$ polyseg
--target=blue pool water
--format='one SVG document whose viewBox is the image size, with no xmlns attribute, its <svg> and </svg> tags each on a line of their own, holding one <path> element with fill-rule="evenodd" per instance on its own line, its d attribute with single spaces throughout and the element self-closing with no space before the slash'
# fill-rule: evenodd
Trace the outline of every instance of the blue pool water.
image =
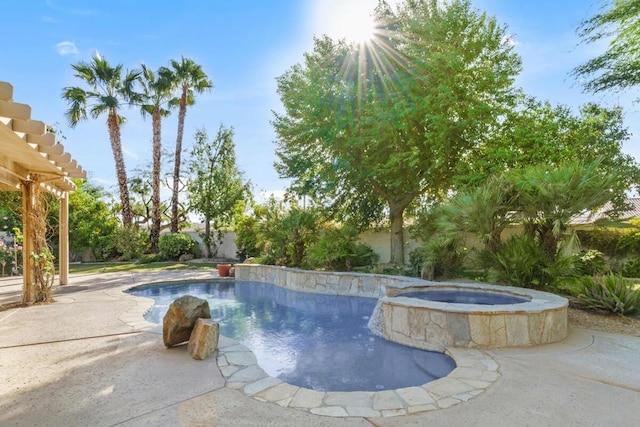
<svg viewBox="0 0 640 427">
<path fill-rule="evenodd" d="M 253 351 L 260 365 L 268 374 L 285 382 L 319 391 L 378 391 L 420 385 L 446 375 L 455 368 L 455 362 L 445 354 L 415 349 L 388 341 L 373 334 L 366 326 L 376 304 L 376 299 L 370 298 L 326 295 L 298 292 L 259 282 L 220 281 L 214 282 L 149 285 L 132 289 L 130 293 L 155 299 L 156 305 L 144 316 L 150 322 L 161 323 L 170 303 L 182 295 L 193 295 L 207 300 L 210 306 L 212 319 L 219 322 L 221 334 L 235 339 Z"/>
<path fill-rule="evenodd" d="M 516 304 L 529 302 L 529 299 L 504 293 L 498 293 L 478 291 L 470 291 L 461 289 L 451 290 L 430 289 L 412 292 L 408 292 L 397 295 L 407 297 L 433 301 L 460 304 L 469 304 L 492 305 Z"/>
</svg>

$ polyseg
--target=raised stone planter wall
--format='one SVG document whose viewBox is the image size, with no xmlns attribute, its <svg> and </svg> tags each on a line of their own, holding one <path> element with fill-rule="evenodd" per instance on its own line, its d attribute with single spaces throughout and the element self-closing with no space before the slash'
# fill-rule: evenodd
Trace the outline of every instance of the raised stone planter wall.
<svg viewBox="0 0 640 427">
<path fill-rule="evenodd" d="M 370 297 L 380 298 L 387 295 L 386 291 L 387 287 L 397 287 L 400 283 L 409 286 L 424 286 L 426 282 L 420 279 L 398 276 L 344 272 L 329 272 L 302 270 L 268 265 L 248 264 L 236 264 L 235 276 L 237 280 L 267 282 L 292 290 L 325 294 Z"/>
</svg>

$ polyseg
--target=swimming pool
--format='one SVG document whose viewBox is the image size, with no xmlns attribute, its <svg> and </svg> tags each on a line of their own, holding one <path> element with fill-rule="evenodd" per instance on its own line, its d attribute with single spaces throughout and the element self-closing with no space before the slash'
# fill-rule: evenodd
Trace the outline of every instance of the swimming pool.
<svg viewBox="0 0 640 427">
<path fill-rule="evenodd" d="M 235 339 L 253 351 L 261 367 L 270 375 L 287 383 L 319 391 L 381 391 L 424 384 L 447 375 L 456 367 L 455 362 L 445 354 L 407 347 L 384 339 L 372 333 L 367 324 L 378 299 L 352 296 L 326 295 L 294 291 L 263 282 L 237 281 L 218 281 L 214 282 L 154 284 L 134 288 L 128 291 L 133 295 L 153 298 L 157 302 L 144 318 L 153 323 L 161 323 L 170 303 L 180 296 L 188 294 L 204 298 L 209 302 L 212 318 L 220 323 L 221 334 Z"/>
</svg>

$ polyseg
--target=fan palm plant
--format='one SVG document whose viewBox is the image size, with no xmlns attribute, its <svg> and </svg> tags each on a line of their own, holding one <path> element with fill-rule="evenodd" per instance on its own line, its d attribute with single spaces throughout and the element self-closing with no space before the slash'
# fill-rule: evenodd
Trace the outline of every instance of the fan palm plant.
<svg viewBox="0 0 640 427">
<path fill-rule="evenodd" d="M 568 233 L 568 225 L 572 217 L 586 211 L 599 209 L 612 199 L 612 189 L 619 178 L 616 172 L 603 173 L 600 168 L 602 159 L 587 163 L 570 162 L 553 167 L 544 164 L 528 167 L 514 174 L 514 182 L 520 193 L 519 199 L 520 210 L 524 218 L 525 228 L 533 238 L 537 239 L 542 250 L 550 259 L 554 258 L 561 248 L 570 253 L 576 250 L 578 242 L 575 230 Z M 565 245 L 558 245 L 563 240 Z"/>
<path fill-rule="evenodd" d="M 152 119 L 153 139 L 153 161 L 151 185 L 152 185 L 152 218 L 150 230 L 150 243 L 152 252 L 157 252 L 161 225 L 160 192 L 161 150 L 161 125 L 162 117 L 168 116 L 170 111 L 164 107 L 168 104 L 171 98 L 172 80 L 172 75 L 162 68 L 157 74 L 144 65 L 142 65 L 141 82 L 143 91 L 142 96 L 141 112 L 143 116 L 150 115 Z"/>
<path fill-rule="evenodd" d="M 70 126 L 74 127 L 81 121 L 87 119 L 89 115 L 95 119 L 106 113 L 110 141 L 115 162 L 122 213 L 122 220 L 125 227 L 131 226 L 133 216 L 130 204 L 126 170 L 122 151 L 120 127 L 124 122 L 124 117 L 120 115 L 121 107 L 139 100 L 139 96 L 134 89 L 140 72 L 136 70 L 123 72 L 122 63 L 113 66 L 97 53 L 88 64 L 82 61 L 71 65 L 75 72 L 75 76 L 89 86 L 88 90 L 81 87 L 67 87 L 63 89 L 62 97 L 68 102 L 69 108 L 66 113 Z"/>
<path fill-rule="evenodd" d="M 178 93 L 179 97 L 172 100 L 172 105 L 178 106 L 178 125 L 176 141 L 175 152 L 171 206 L 171 232 L 174 233 L 178 232 L 178 196 L 181 164 L 182 144 L 187 106 L 195 104 L 195 94 L 203 93 L 211 89 L 213 85 L 211 81 L 202 69 L 202 67 L 190 59 L 182 57 L 180 61 L 172 60 L 170 63 L 174 87 L 178 89 Z M 161 73 L 169 73 L 168 69 L 162 69 Z"/>
</svg>

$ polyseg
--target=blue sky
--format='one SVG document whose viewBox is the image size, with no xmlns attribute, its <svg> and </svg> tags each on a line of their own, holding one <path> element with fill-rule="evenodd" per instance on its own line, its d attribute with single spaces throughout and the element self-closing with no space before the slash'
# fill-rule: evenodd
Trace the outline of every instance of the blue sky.
<svg viewBox="0 0 640 427">
<path fill-rule="evenodd" d="M 303 58 L 302 54 L 311 49 L 313 36 L 325 33 L 339 38 L 375 5 L 375 0 L 183 0 L 178 2 L 115 0 L 104 2 L 76 0 L 8 0 L 3 3 L 3 30 L 1 35 L 3 51 L 0 61 L 0 79 L 14 84 L 14 101 L 32 105 L 32 118 L 58 125 L 66 137 L 65 148 L 88 172 L 91 181 L 115 192 L 115 169 L 104 119 L 85 121 L 72 130 L 63 115 L 67 107 L 60 95 L 64 87 L 79 85 L 69 64 L 87 60 L 97 51 L 111 63 L 123 63 L 126 68 L 134 68 L 143 63 L 154 69 L 182 56 L 190 58 L 201 65 L 216 86 L 213 91 L 200 97 L 187 114 L 184 143 L 187 148 L 192 145 L 195 130 L 204 126 L 212 137 L 221 123 L 234 127 L 237 157 L 241 168 L 253 183 L 254 193 L 283 191 L 288 183 L 279 179 L 273 167 L 275 136 L 269 122 L 273 110 L 281 109 L 274 79 Z M 472 0 L 476 7 L 497 17 L 509 30 L 523 59 L 523 71 L 517 82 L 528 93 L 541 99 L 574 107 L 592 101 L 611 106 L 618 103 L 626 107 L 626 123 L 634 134 L 623 150 L 640 160 L 640 113 L 632 101 L 639 93 L 616 95 L 584 95 L 569 73 L 575 66 L 596 55 L 604 46 L 583 46 L 576 34 L 578 23 L 596 13 L 599 0 Z M 137 110 L 125 111 L 127 122 L 121 132 L 128 171 L 151 161 L 151 124 L 149 119 L 143 120 Z M 163 122 L 163 147 L 172 148 L 175 142 L 176 113 Z"/>
</svg>

